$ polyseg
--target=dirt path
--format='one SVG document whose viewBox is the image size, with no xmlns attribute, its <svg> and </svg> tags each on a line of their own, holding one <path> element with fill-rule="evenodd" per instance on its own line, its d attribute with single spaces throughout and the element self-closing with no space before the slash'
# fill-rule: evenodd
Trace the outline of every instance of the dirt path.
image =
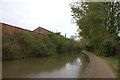
<svg viewBox="0 0 120 80">
<path fill-rule="evenodd" d="M 82 52 L 88 55 L 90 59 L 90 62 L 86 70 L 84 77 L 87 78 L 115 78 L 115 76 L 112 71 L 112 70 L 109 66 L 104 60 L 97 56 L 89 52 L 83 51 Z"/>
</svg>

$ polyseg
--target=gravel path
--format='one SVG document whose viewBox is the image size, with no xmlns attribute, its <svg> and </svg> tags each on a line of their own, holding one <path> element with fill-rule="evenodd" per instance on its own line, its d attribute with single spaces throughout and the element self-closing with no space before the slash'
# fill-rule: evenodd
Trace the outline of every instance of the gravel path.
<svg viewBox="0 0 120 80">
<path fill-rule="evenodd" d="M 97 56 L 89 52 L 83 51 L 82 52 L 88 55 L 90 59 L 90 62 L 85 72 L 85 73 L 84 77 L 87 78 L 115 78 L 115 76 L 112 71 L 112 70 L 109 66 L 104 60 Z"/>
</svg>

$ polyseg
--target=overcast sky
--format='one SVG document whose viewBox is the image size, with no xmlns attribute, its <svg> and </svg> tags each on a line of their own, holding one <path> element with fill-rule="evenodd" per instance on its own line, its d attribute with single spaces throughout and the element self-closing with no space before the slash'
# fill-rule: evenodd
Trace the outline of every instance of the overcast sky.
<svg viewBox="0 0 120 80">
<path fill-rule="evenodd" d="M 77 29 L 77 28 L 76 24 L 72 24 L 71 21 L 72 17 L 71 16 L 71 10 L 69 4 L 74 0 L 0 0 L 0 14 L 2 11 L 2 16 L 0 16 L 0 22 L 3 22 L 11 25 L 20 27 L 25 29 L 32 30 L 37 29 L 35 28 L 39 27 L 39 26 L 54 32 L 61 32 L 62 35 L 67 34 L 67 37 L 71 37 L 70 36 L 75 34 Z"/>
</svg>

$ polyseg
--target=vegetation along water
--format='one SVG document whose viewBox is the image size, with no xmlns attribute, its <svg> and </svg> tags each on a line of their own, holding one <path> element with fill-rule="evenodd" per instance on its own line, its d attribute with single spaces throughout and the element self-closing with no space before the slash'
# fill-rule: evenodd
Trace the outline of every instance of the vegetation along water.
<svg viewBox="0 0 120 80">
<path fill-rule="evenodd" d="M 27 32 L 20 32 L 16 30 L 15 30 L 13 34 L 12 35 L 4 31 L 3 32 L 3 53 L 2 58 L 3 60 L 8 59 L 13 59 L 22 58 L 33 57 L 48 56 L 58 54 L 56 53 L 60 54 L 62 53 L 75 51 L 80 52 L 81 50 L 79 46 L 77 41 L 74 41 L 74 39 L 68 39 L 61 35 L 59 34 L 61 33 L 47 33 L 43 35 L 46 37 L 42 38 L 41 38 L 35 35 L 33 35 Z"/>
</svg>

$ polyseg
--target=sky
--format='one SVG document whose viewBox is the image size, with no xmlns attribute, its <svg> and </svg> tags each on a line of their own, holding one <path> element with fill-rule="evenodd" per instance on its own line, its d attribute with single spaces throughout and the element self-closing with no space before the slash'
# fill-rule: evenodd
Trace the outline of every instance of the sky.
<svg viewBox="0 0 120 80">
<path fill-rule="evenodd" d="M 0 0 L 0 22 L 6 23 L 15 26 L 20 27 L 24 29 L 33 30 L 40 26 L 41 27 L 54 32 L 61 32 L 62 35 L 65 35 L 66 32 L 66 36 L 69 38 L 70 36 L 75 34 L 77 30 L 77 25 L 72 23 L 72 18 L 71 14 L 72 14 L 69 4 L 74 0 Z"/>
</svg>

